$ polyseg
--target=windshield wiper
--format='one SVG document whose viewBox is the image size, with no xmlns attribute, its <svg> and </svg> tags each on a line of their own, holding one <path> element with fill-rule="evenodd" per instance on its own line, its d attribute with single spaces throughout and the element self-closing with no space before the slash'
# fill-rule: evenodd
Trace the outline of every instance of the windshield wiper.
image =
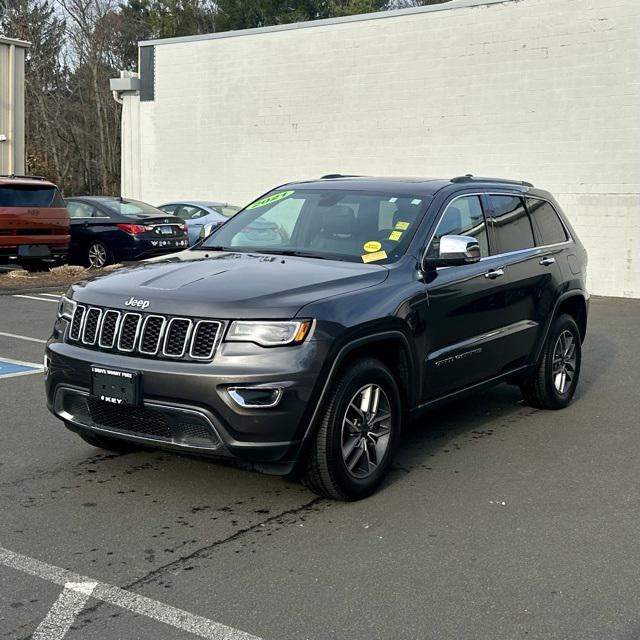
<svg viewBox="0 0 640 640">
<path fill-rule="evenodd" d="M 196 246 L 190 247 L 190 250 L 195 251 L 221 251 L 234 252 L 238 252 L 238 250 L 233 248 L 221 246 L 206 246 L 201 244 Z"/>
<path fill-rule="evenodd" d="M 252 252 L 258 253 L 278 255 L 300 257 L 304 257 L 322 259 L 328 260 L 329 258 L 325 256 L 313 253 L 305 252 L 294 250 L 264 249 L 256 249 Z"/>
</svg>

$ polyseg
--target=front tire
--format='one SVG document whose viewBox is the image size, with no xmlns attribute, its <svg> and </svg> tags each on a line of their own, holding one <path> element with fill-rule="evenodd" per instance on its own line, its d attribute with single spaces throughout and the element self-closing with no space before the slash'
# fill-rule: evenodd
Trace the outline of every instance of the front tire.
<svg viewBox="0 0 640 640">
<path fill-rule="evenodd" d="M 539 408 L 555 410 L 565 408 L 571 401 L 575 393 L 579 377 L 581 364 L 581 335 L 575 320 L 569 314 L 562 314 L 555 320 L 545 342 L 540 359 L 534 372 L 524 379 L 520 384 L 521 391 L 527 404 Z"/>
<path fill-rule="evenodd" d="M 364 359 L 355 362 L 343 371 L 332 388 L 328 401 L 322 412 L 320 425 L 314 441 L 303 477 L 304 484 L 318 495 L 331 499 L 347 501 L 357 500 L 372 494 L 383 480 L 391 465 L 401 429 L 402 411 L 400 396 L 397 384 L 391 371 L 380 361 L 373 359 Z"/>
</svg>

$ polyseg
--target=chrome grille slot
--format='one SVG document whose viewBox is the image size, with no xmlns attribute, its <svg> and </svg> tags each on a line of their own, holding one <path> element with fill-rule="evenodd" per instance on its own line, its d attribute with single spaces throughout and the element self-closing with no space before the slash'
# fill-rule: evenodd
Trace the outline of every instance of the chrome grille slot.
<svg viewBox="0 0 640 640">
<path fill-rule="evenodd" d="M 150 315 L 145 318 L 142 326 L 140 343 L 138 349 L 140 353 L 147 355 L 154 355 L 158 352 L 166 320 L 163 316 L 154 315 Z"/>
<path fill-rule="evenodd" d="M 113 310 L 106 310 L 103 316 L 98 345 L 102 348 L 110 349 L 114 347 L 121 315 L 120 312 Z"/>
<path fill-rule="evenodd" d="M 191 344 L 190 356 L 195 359 L 203 359 L 207 360 L 211 359 L 216 348 L 218 339 L 222 335 L 221 327 L 221 323 L 217 321 L 198 321 L 195 327 Z"/>
<path fill-rule="evenodd" d="M 192 324 L 191 320 L 184 318 L 174 318 L 169 321 L 165 336 L 163 348 L 163 354 L 168 357 L 177 358 L 183 357 L 187 348 L 188 339 L 191 332 Z"/>
<path fill-rule="evenodd" d="M 147 314 L 76 304 L 65 340 L 71 343 L 77 343 L 87 348 L 102 351 L 119 352 L 145 358 L 176 359 L 204 362 L 212 359 L 223 336 L 225 325 L 223 321 L 204 319 L 193 319 L 182 317 L 174 317 L 157 314 Z"/>
<path fill-rule="evenodd" d="M 101 309 L 90 307 L 87 312 L 82 333 L 82 343 L 89 345 L 94 345 L 96 341 L 102 313 Z"/>
<path fill-rule="evenodd" d="M 76 341 L 80 339 L 80 338 L 86 307 L 82 305 L 76 305 L 71 324 L 69 332 L 69 339 Z"/>
<path fill-rule="evenodd" d="M 121 322 L 117 346 L 119 350 L 127 352 L 132 352 L 136 345 L 137 340 L 142 317 L 137 313 L 125 313 Z"/>
</svg>

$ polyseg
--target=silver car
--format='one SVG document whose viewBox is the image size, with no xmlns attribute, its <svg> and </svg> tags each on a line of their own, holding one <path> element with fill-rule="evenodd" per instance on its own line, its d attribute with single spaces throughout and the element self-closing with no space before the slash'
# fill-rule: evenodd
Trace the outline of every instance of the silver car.
<svg viewBox="0 0 640 640">
<path fill-rule="evenodd" d="M 187 226 L 190 247 L 199 240 L 207 236 L 215 229 L 238 212 L 242 208 L 227 203 L 211 201 L 178 201 L 164 204 L 158 207 L 166 212 L 175 215 L 184 220 Z"/>
</svg>

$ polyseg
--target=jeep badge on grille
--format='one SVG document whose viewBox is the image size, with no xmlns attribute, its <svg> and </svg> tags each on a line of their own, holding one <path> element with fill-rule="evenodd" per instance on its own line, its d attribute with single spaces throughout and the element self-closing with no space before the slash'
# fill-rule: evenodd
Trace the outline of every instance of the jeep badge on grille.
<svg viewBox="0 0 640 640">
<path fill-rule="evenodd" d="M 139 308 L 143 310 L 149 307 L 150 301 L 146 300 L 138 299 L 132 296 L 129 300 L 125 302 L 125 306 L 131 307 L 135 307 Z"/>
</svg>

